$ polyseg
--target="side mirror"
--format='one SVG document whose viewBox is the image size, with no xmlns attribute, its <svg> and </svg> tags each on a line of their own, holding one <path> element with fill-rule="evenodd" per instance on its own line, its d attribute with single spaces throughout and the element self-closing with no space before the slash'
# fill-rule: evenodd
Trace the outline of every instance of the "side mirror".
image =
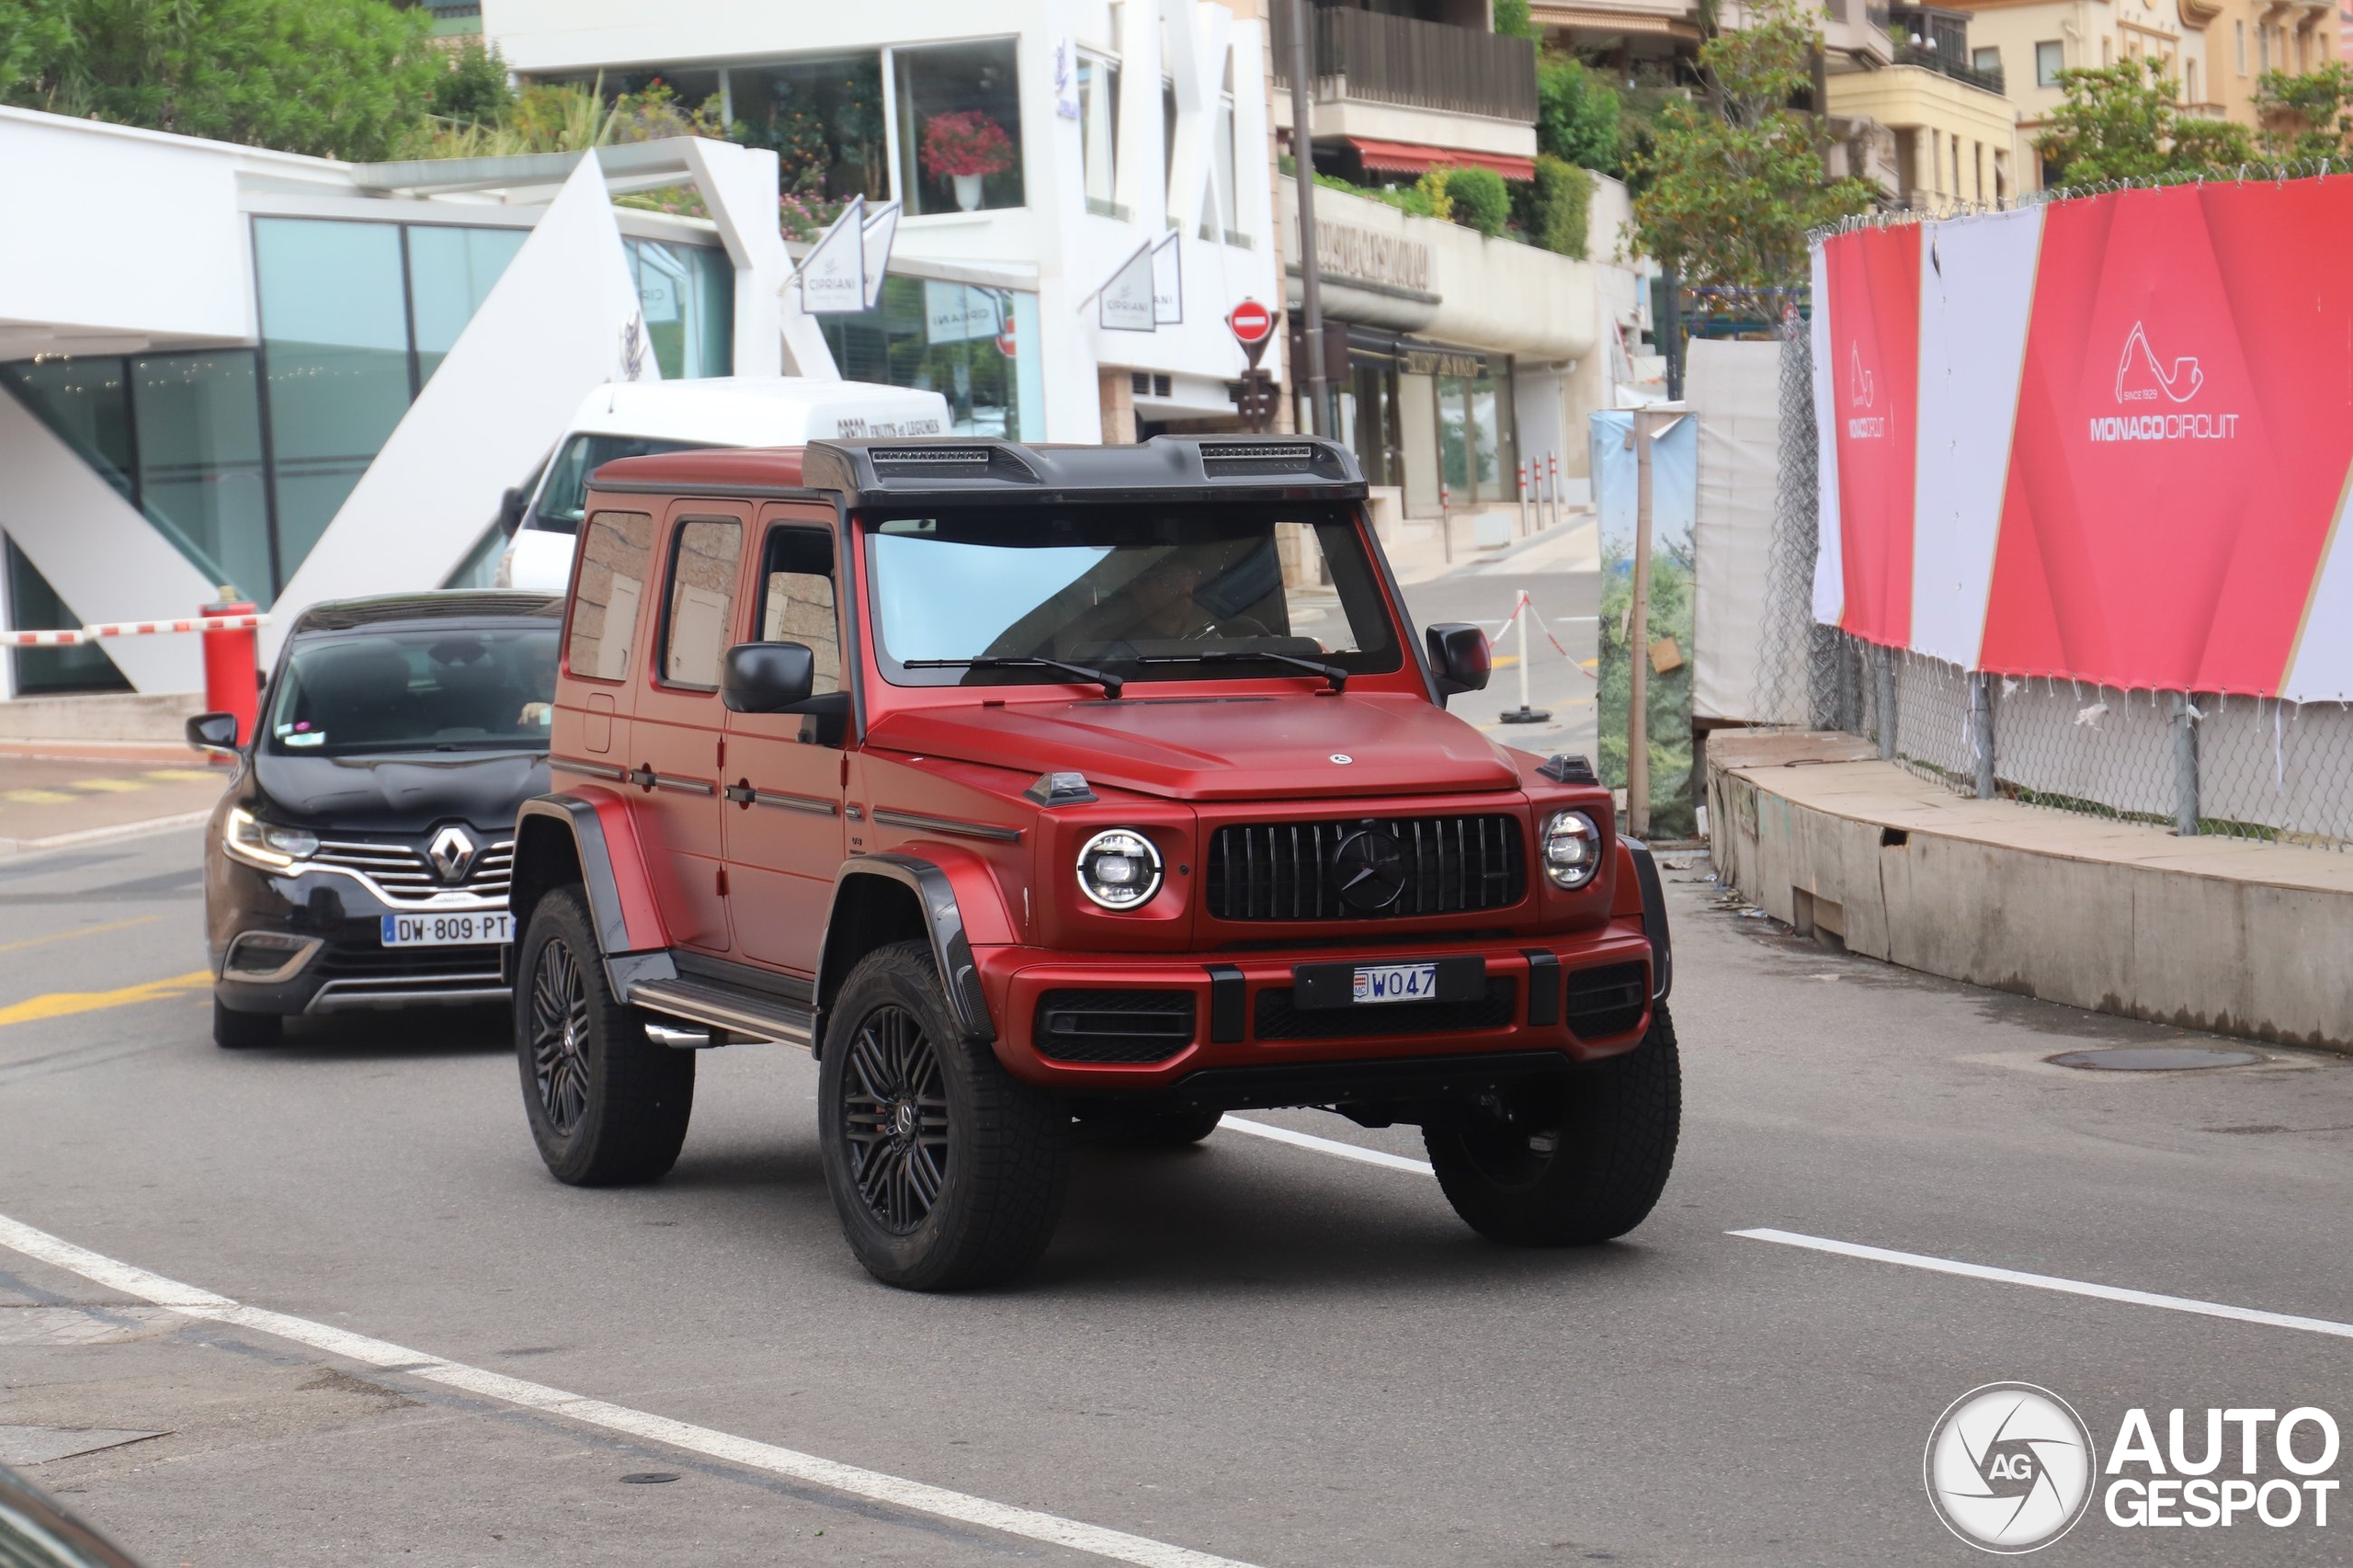
<svg viewBox="0 0 2353 1568">
<path fill-rule="evenodd" d="M 1442 697 L 1481 690 L 1487 686 L 1492 668 L 1492 651 L 1485 631 L 1472 623 L 1442 623 L 1428 627 L 1425 633 L 1429 660 Z"/>
<path fill-rule="evenodd" d="M 504 490 L 497 517 L 498 527 L 505 536 L 511 539 L 518 530 L 530 497 L 524 487 L 511 486 Z"/>
<path fill-rule="evenodd" d="M 184 733 L 190 748 L 208 753 L 233 753 L 237 749 L 239 722 L 236 714 L 226 712 L 207 712 L 191 717 L 186 721 Z"/>
<path fill-rule="evenodd" d="M 729 710 L 749 713 L 775 713 L 788 710 L 811 698 L 814 676 L 813 653 L 808 646 L 793 642 L 746 642 L 731 647 L 726 653 L 722 682 L 722 701 Z"/>
</svg>

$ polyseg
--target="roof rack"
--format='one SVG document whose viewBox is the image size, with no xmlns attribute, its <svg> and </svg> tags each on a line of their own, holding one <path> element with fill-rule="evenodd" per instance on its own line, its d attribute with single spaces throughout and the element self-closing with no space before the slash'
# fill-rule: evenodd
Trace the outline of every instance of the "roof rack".
<svg viewBox="0 0 2353 1568">
<path fill-rule="evenodd" d="M 904 439 L 823 440 L 810 443 L 803 460 L 803 482 L 809 488 L 841 492 L 848 505 L 975 502 L 1016 499 L 1039 503 L 1165 501 L 1181 496 L 1231 500 L 1352 500 L 1365 497 L 1366 484 L 1351 453 L 1335 442 L 1311 437 L 1161 436 L 1135 446 L 1036 446 L 988 438 L 909 442 Z"/>
</svg>

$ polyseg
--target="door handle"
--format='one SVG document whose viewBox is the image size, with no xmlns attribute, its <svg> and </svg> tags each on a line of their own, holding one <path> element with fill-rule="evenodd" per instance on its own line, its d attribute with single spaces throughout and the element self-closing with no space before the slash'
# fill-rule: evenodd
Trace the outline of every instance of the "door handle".
<svg viewBox="0 0 2353 1568">
<path fill-rule="evenodd" d="M 757 792 L 745 780 L 740 780 L 735 784 L 725 788 L 722 792 L 727 801 L 747 809 L 754 801 Z"/>
<path fill-rule="evenodd" d="M 650 792 L 655 786 L 659 776 L 647 765 L 642 765 L 625 775 L 626 780 L 643 790 Z"/>
</svg>

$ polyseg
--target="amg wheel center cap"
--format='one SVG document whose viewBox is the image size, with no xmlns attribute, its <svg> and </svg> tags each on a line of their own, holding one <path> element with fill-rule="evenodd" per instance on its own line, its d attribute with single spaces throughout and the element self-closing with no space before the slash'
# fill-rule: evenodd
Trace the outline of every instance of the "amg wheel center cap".
<svg viewBox="0 0 2353 1568">
<path fill-rule="evenodd" d="M 1345 838 L 1335 852 L 1332 868 L 1333 881 L 1343 901 L 1355 909 L 1369 913 L 1381 911 L 1397 902 L 1404 889 L 1407 874 L 1404 852 L 1395 838 L 1380 829 L 1365 828 Z"/>
</svg>

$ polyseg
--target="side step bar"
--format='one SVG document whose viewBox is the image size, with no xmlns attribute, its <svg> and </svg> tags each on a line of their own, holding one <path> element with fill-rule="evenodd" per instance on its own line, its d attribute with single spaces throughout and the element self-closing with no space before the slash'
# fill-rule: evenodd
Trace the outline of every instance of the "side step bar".
<svg viewBox="0 0 2353 1568">
<path fill-rule="evenodd" d="M 814 1044 L 813 1011 L 779 999 L 749 996 L 740 991 L 682 978 L 640 981 L 629 987 L 626 999 L 631 1005 L 744 1038 L 777 1041 L 810 1049 Z M 662 1039 L 661 1044 L 681 1043 Z"/>
</svg>

